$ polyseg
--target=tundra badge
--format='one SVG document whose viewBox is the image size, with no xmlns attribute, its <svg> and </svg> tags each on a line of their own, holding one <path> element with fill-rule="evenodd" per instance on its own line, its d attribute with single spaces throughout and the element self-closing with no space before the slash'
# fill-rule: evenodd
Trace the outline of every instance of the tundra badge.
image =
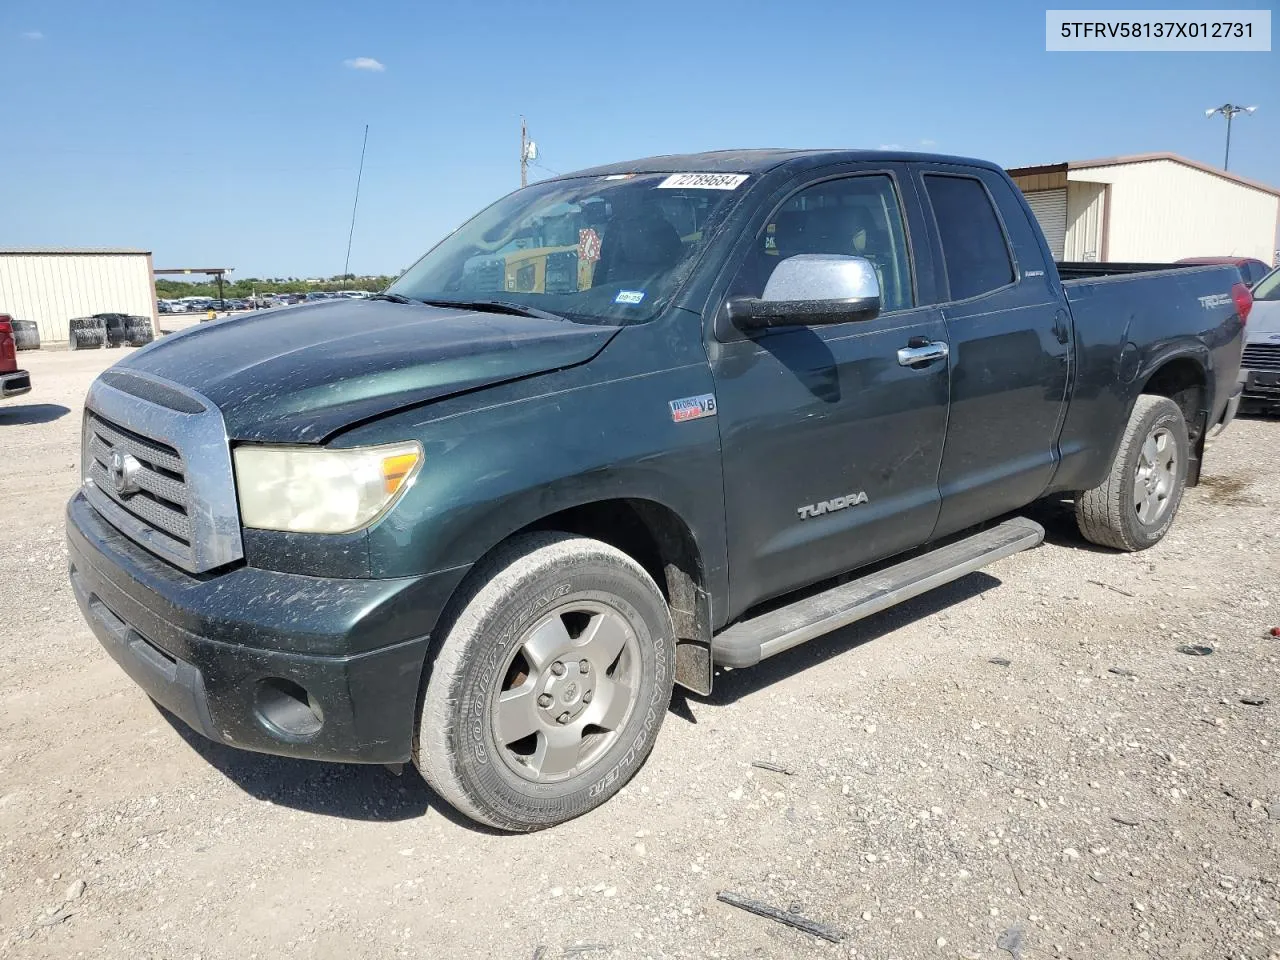
<svg viewBox="0 0 1280 960">
<path fill-rule="evenodd" d="M 864 490 L 857 493 L 822 501 L 816 504 L 801 506 L 797 511 L 800 519 L 804 519 L 816 517 L 829 513 L 845 509 L 849 507 L 867 503 L 869 498 Z"/>
</svg>

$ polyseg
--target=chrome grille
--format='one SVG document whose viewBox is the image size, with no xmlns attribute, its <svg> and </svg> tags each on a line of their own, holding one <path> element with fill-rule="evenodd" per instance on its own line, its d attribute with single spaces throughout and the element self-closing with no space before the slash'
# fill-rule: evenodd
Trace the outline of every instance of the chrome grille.
<svg viewBox="0 0 1280 960">
<path fill-rule="evenodd" d="M 1280 372 L 1280 344 L 1249 344 L 1243 349 L 1242 368 L 1249 370 L 1272 372 Z"/>
<path fill-rule="evenodd" d="M 111 423 L 91 412 L 86 423 L 89 459 L 88 475 L 96 487 L 127 512 L 188 547 L 191 542 L 191 526 L 187 513 L 188 500 L 183 461 L 177 451 L 168 445 L 156 442 Z M 138 492 L 122 495 L 115 489 L 110 469 L 112 455 L 117 452 L 129 454 L 139 462 L 142 468 L 133 479 Z"/>
<path fill-rule="evenodd" d="M 86 398 L 82 445 L 82 494 L 106 521 L 127 538 L 164 560 L 192 573 L 204 573 L 244 558 L 229 441 L 220 411 L 209 401 L 187 387 L 138 370 L 107 372 L 94 381 Z M 116 454 L 127 455 L 128 480 L 117 490 L 118 470 L 111 469 Z"/>
</svg>

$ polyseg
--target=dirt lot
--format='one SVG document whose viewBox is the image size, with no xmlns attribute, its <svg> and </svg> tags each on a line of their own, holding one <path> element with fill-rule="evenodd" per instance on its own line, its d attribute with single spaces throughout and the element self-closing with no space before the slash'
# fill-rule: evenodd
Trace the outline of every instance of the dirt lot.
<svg viewBox="0 0 1280 960">
<path fill-rule="evenodd" d="M 1280 422 L 1241 420 L 1209 452 L 1204 486 L 1189 492 L 1171 536 L 1150 552 L 1126 556 L 1085 547 L 1061 506 L 1037 508 L 1050 542 L 901 608 L 747 671 L 720 676 L 712 699 L 677 697 L 651 760 L 622 795 L 589 817 L 533 836 L 484 833 L 442 811 L 416 775 L 245 755 L 204 742 L 168 721 L 111 662 L 83 624 L 66 583 L 61 509 L 77 483 L 80 402 L 90 381 L 118 352 L 22 354 L 36 385 L 26 402 L 0 404 L 0 931 L 0 956 L 31 957 L 791 957 L 1280 958 L 1279 641 L 1266 633 L 1280 618 Z M 837 946 L 715 901 L 719 890 L 734 890 L 839 928 L 847 937 Z M 1179 653 L 1186 643 L 1212 647 L 1209 657 Z M 759 759 L 785 766 L 789 774 L 752 767 Z"/>
</svg>

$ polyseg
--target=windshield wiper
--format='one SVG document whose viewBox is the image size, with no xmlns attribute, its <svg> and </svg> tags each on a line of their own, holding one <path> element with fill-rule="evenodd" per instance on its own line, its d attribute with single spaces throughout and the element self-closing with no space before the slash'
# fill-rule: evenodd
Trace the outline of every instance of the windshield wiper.
<svg viewBox="0 0 1280 960">
<path fill-rule="evenodd" d="M 424 299 L 419 302 L 438 307 L 448 307 L 483 312 L 497 313 L 525 317 L 556 320 L 565 320 L 563 316 L 513 302 L 498 300 L 462 300 L 440 299 Z"/>
<path fill-rule="evenodd" d="M 373 300 L 379 300 L 392 302 L 402 304 L 409 304 L 422 302 L 404 296 L 399 294 L 389 293 L 380 293 L 367 298 Z"/>
</svg>

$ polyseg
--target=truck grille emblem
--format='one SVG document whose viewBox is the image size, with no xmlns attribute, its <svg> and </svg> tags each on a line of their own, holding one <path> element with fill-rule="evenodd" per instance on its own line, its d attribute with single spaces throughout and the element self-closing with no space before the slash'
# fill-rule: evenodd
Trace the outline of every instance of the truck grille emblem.
<svg viewBox="0 0 1280 960">
<path fill-rule="evenodd" d="M 138 492 L 139 488 L 135 480 L 142 468 L 141 464 L 133 455 L 116 450 L 112 453 L 109 468 L 109 475 L 115 492 L 122 497 Z"/>
</svg>

